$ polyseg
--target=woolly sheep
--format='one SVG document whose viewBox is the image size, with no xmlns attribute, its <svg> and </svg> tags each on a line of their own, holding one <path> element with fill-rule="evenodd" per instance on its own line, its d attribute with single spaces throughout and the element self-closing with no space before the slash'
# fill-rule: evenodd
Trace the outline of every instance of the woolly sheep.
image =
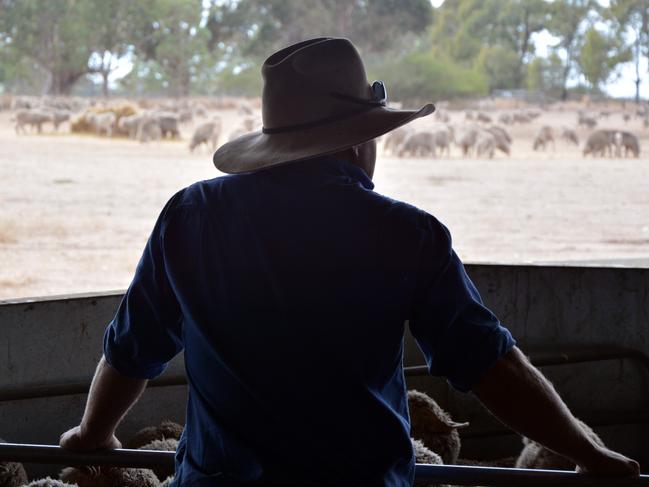
<svg viewBox="0 0 649 487">
<path fill-rule="evenodd" d="M 583 151 L 583 156 L 590 154 L 594 155 L 605 156 L 607 152 L 611 155 L 612 147 L 614 143 L 614 134 L 612 131 L 604 130 L 597 130 L 590 134 L 585 143 Z"/>
<path fill-rule="evenodd" d="M 80 487 L 158 487 L 160 482 L 152 470 L 146 469 L 127 468 L 97 467 L 87 468 L 82 470 L 72 467 L 67 467 L 60 472 L 59 476 L 62 481 L 69 483 L 76 484 Z"/>
<path fill-rule="evenodd" d="M 624 149 L 624 156 L 627 158 L 630 152 L 635 158 L 639 157 L 640 151 L 640 147 L 638 138 L 633 134 L 629 132 L 623 131 L 616 134 L 616 139 L 618 146 Z"/>
<path fill-rule="evenodd" d="M 512 141 L 511 136 L 502 127 L 496 126 L 492 126 L 485 129 L 493 135 L 495 143 L 495 148 L 499 150 L 507 155 L 510 155 L 510 145 Z"/>
<path fill-rule="evenodd" d="M 467 156 L 475 147 L 477 140 L 478 136 L 478 132 L 475 128 L 471 128 L 465 133 L 462 136 L 457 142 L 457 144 L 461 149 L 464 156 Z"/>
<path fill-rule="evenodd" d="M 399 151 L 398 157 L 404 157 L 408 155 L 415 157 L 419 156 L 424 157 L 429 156 L 436 157 L 435 144 L 435 135 L 431 132 L 418 132 L 409 136 L 402 145 Z"/>
<path fill-rule="evenodd" d="M 411 439 L 415 456 L 416 463 L 425 464 L 442 465 L 443 463 L 441 457 L 437 454 L 429 449 L 419 440 L 412 438 Z M 417 487 L 445 487 L 445 486 L 418 481 L 413 484 Z"/>
<path fill-rule="evenodd" d="M 28 478 L 25 469 L 21 463 L 13 462 L 0 462 L 0 486 L 5 487 L 16 487 L 28 483 Z M 6 442 L 0 438 L 0 443 L 4 443 Z"/>
<path fill-rule="evenodd" d="M 390 153 L 394 155 L 397 153 L 399 148 L 408 136 L 412 133 L 412 129 L 409 127 L 401 127 L 396 129 L 391 132 L 386 136 L 385 141 L 383 148 L 386 153 Z"/>
<path fill-rule="evenodd" d="M 190 141 L 189 148 L 191 152 L 197 147 L 202 144 L 208 145 L 210 143 L 213 151 L 215 150 L 219 139 L 222 127 L 221 119 L 217 118 L 212 121 L 204 123 L 197 127 Z"/>
<path fill-rule="evenodd" d="M 26 484 L 22 487 L 79 487 L 75 484 L 65 483 L 59 480 L 53 479 L 52 480 L 49 476 L 45 478 L 33 481 L 28 484 Z"/>
<path fill-rule="evenodd" d="M 440 155 L 443 155 L 445 151 L 449 157 L 450 155 L 450 151 L 451 143 L 455 141 L 454 132 L 451 126 L 444 129 L 439 129 L 434 132 L 435 147 L 440 149 Z"/>
<path fill-rule="evenodd" d="M 577 134 L 575 130 L 567 128 L 564 128 L 562 132 L 561 137 L 570 142 L 576 145 L 579 145 L 579 139 Z"/>
<path fill-rule="evenodd" d="M 178 439 L 174 438 L 168 438 L 164 439 L 156 439 L 149 443 L 139 448 L 144 450 L 167 451 L 176 451 L 178 446 Z M 157 468 L 153 470 L 156 475 L 158 479 L 164 479 L 168 477 L 173 475 L 175 471 L 173 467 L 169 468 Z"/>
<path fill-rule="evenodd" d="M 138 449 L 150 444 L 156 440 L 163 440 L 170 439 L 179 440 L 183 430 L 183 426 L 172 421 L 162 421 L 159 426 L 153 426 L 144 428 L 131 437 L 126 444 L 126 448 L 133 449 Z"/>
<path fill-rule="evenodd" d="M 460 438 L 457 430 L 466 427 L 470 423 L 455 423 L 448 414 L 429 396 L 416 390 L 409 390 L 407 394 L 411 423 L 411 436 L 422 441 L 426 447 L 441 456 L 444 464 L 453 464 L 457 461 L 460 450 Z"/>
<path fill-rule="evenodd" d="M 523 440 L 524 447 L 516 461 L 515 468 L 545 469 L 574 470 L 576 466 L 572 461 L 556 453 L 529 439 L 524 437 Z M 591 428 L 578 419 L 579 425 L 594 442 L 600 446 L 604 446 L 602 441 Z"/>
<path fill-rule="evenodd" d="M 16 122 L 15 129 L 16 134 L 22 133 L 26 133 L 25 125 L 30 125 L 32 129 L 37 128 L 38 133 L 42 133 L 42 125 L 47 122 L 52 122 L 52 115 L 46 112 L 38 110 L 22 110 L 16 112 L 14 116 L 15 122 Z"/>
<path fill-rule="evenodd" d="M 478 133 L 476 144 L 476 157 L 484 157 L 493 158 L 495 152 L 496 146 L 496 139 L 492 133 L 484 131 Z"/>
<path fill-rule="evenodd" d="M 537 150 L 541 147 L 544 151 L 548 145 L 551 141 L 554 148 L 555 146 L 554 132 L 552 127 L 546 125 L 541 127 L 538 132 L 533 142 L 533 150 Z"/>
</svg>

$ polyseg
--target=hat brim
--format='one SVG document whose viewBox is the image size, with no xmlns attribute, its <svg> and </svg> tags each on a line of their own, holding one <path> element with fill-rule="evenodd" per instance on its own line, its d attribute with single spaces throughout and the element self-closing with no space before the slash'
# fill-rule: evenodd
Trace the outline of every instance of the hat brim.
<svg viewBox="0 0 649 487">
<path fill-rule="evenodd" d="M 435 111 L 434 104 L 428 104 L 418 110 L 397 110 L 379 106 L 345 119 L 330 123 L 298 130 L 267 134 L 260 131 L 245 134 L 219 147 L 213 156 L 213 162 L 217 169 L 223 172 L 232 174 L 255 171 L 322 155 L 331 154 L 376 138 L 413 120 L 429 115 Z"/>
</svg>

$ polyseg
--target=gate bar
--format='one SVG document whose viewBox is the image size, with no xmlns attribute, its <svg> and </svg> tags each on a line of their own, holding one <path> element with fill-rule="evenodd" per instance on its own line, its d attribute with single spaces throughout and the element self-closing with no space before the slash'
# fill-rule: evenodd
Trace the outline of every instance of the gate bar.
<svg viewBox="0 0 649 487">
<path fill-rule="evenodd" d="M 568 471 L 519 469 L 507 468 L 417 464 L 415 476 L 417 481 L 423 481 L 467 486 L 476 485 L 499 487 L 551 487 L 649 487 L 649 475 L 622 477 L 596 476 Z M 0 461 L 16 461 L 28 463 L 44 463 L 66 465 L 99 465 L 119 467 L 148 468 L 173 468 L 175 452 L 144 450 L 117 449 L 78 453 L 66 450 L 54 445 L 39 445 L 6 443 L 0 445 Z"/>
</svg>

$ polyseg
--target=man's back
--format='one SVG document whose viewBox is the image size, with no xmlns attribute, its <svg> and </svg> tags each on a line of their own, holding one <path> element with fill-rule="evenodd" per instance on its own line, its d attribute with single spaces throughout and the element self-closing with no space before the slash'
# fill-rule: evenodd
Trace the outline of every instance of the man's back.
<svg viewBox="0 0 649 487">
<path fill-rule="evenodd" d="M 186 429 L 178 451 L 177 482 L 187 485 L 208 475 L 230 476 L 248 482 L 259 477 L 280 483 L 315 481 L 340 485 L 403 485 L 411 477 L 413 464 L 402 365 L 402 344 L 404 321 L 417 318 L 420 293 L 449 267 L 450 239 L 443 226 L 423 211 L 372 192 L 372 183 L 358 166 L 326 157 L 260 172 L 200 182 L 178 193 L 166 206 L 154 230 L 134 280 L 105 338 L 105 355 L 110 364 L 127 375 L 148 378 L 159 374 L 168 360 L 184 346 L 190 390 Z M 143 356 L 137 338 L 148 341 L 149 357 Z M 138 355 L 123 356 L 123 350 L 139 350 Z"/>
</svg>

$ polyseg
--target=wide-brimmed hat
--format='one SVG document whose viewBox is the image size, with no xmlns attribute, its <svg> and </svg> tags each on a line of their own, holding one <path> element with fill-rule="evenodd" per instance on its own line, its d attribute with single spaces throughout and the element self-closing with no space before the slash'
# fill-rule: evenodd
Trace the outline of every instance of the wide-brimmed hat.
<svg viewBox="0 0 649 487">
<path fill-rule="evenodd" d="M 386 107 L 387 97 L 385 86 L 380 82 L 368 83 L 363 63 L 357 50 L 347 38 L 315 38 L 287 47 L 271 55 L 262 66 L 264 85 L 262 95 L 262 110 L 263 130 L 245 134 L 221 146 L 213 155 L 213 162 L 220 171 L 228 173 L 248 172 L 337 152 L 373 139 L 413 120 L 433 113 L 435 109 L 431 103 L 418 110 L 399 110 Z"/>
</svg>

